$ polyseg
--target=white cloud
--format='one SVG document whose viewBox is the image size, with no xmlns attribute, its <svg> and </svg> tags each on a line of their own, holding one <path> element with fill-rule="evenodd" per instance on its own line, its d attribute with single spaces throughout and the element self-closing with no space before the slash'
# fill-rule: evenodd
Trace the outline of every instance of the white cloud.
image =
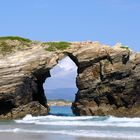
<svg viewBox="0 0 140 140">
<path fill-rule="evenodd" d="M 69 71 L 75 69 L 76 69 L 76 67 L 73 61 L 68 57 L 67 57 L 62 60 L 61 61 L 58 65 L 59 67 L 64 69 L 65 71 Z"/>
<path fill-rule="evenodd" d="M 51 77 L 47 79 L 46 78 L 45 87 L 47 89 L 63 88 L 71 88 L 76 87 L 76 83 L 75 80 L 76 82 L 77 71 L 77 67 L 73 61 L 68 57 L 67 57 L 65 58 L 58 63 L 51 71 Z"/>
<path fill-rule="evenodd" d="M 77 72 L 77 67 L 73 61 L 68 57 L 66 57 L 60 61 L 51 71 L 51 76 L 56 78 L 57 77 L 63 77 L 70 74 L 71 73 L 75 72 L 76 70 Z"/>
</svg>

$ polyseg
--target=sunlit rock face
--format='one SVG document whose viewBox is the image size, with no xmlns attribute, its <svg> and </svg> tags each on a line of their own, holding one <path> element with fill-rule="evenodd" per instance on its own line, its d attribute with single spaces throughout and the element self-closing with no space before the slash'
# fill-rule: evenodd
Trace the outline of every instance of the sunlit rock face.
<svg viewBox="0 0 140 140">
<path fill-rule="evenodd" d="M 74 42 L 70 43 L 69 47 L 64 49 L 52 49 L 54 50 L 47 49 L 49 46 L 39 42 L 30 42 L 29 46 L 22 49 L 17 49 L 9 53 L 4 54 L 0 54 L 0 119 L 10 119 L 23 117 L 27 114 L 38 115 L 47 115 L 49 111 L 49 108 L 47 104 L 47 100 L 44 94 L 43 85 L 47 77 L 50 77 L 50 69 L 54 67 L 58 62 L 66 56 L 68 56 L 74 61 L 78 68 L 78 74 L 76 80 L 78 91 L 76 95 L 75 100 L 72 105 L 72 110 L 75 115 L 107 115 L 124 116 L 128 116 L 133 117 L 140 116 L 140 54 L 133 52 L 127 48 L 123 47 L 119 44 L 118 44 L 111 48 L 111 47 L 101 44 L 97 42 Z M 15 41 L 13 45 L 17 46 L 20 44 Z M 9 44 L 14 42 L 6 40 Z"/>
</svg>

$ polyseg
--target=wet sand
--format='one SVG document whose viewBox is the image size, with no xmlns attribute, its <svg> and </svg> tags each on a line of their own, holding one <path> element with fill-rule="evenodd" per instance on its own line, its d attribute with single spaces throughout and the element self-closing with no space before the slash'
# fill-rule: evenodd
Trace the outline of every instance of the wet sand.
<svg viewBox="0 0 140 140">
<path fill-rule="evenodd" d="M 6 132 L 2 133 L 4 132 L 0 133 L 0 140 L 123 140 L 125 139 L 120 139 L 104 138 L 95 138 L 91 137 L 93 138 L 89 137 L 91 138 L 85 137 L 69 136 L 69 135 L 53 134 L 42 134 L 28 133 L 29 134 L 23 133 L 4 133 Z"/>
</svg>

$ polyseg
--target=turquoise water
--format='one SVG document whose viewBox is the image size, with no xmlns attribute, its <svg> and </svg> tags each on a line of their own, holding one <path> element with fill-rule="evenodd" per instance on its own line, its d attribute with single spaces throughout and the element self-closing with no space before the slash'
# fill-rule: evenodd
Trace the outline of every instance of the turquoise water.
<svg viewBox="0 0 140 140">
<path fill-rule="evenodd" d="M 49 112 L 50 115 L 63 116 L 74 116 L 74 114 L 73 114 L 70 106 L 51 106 L 50 109 L 50 114 Z"/>
</svg>

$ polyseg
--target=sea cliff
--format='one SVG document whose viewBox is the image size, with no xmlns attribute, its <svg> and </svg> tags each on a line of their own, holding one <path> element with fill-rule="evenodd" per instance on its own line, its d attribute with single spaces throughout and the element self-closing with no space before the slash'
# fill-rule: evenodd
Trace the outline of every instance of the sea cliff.
<svg viewBox="0 0 140 140">
<path fill-rule="evenodd" d="M 86 41 L 84 42 L 43 42 L 33 41 L 26 39 L 18 37 L 1 37 L 0 40 L 0 119 L 12 119 L 24 117 L 26 114 L 39 115 L 47 115 L 49 111 L 49 107 L 47 103 L 47 98 L 44 93 L 43 84 L 46 78 L 51 76 L 50 73 L 50 69 L 57 65 L 58 61 L 62 59 L 66 56 L 69 56 L 78 67 L 76 82 L 78 90 L 76 95 L 75 100 L 72 105 L 72 110 L 75 115 L 110 115 L 119 116 L 140 117 L 140 53 L 134 52 L 127 47 L 120 44 L 117 44 L 111 47 L 97 42 Z"/>
</svg>

